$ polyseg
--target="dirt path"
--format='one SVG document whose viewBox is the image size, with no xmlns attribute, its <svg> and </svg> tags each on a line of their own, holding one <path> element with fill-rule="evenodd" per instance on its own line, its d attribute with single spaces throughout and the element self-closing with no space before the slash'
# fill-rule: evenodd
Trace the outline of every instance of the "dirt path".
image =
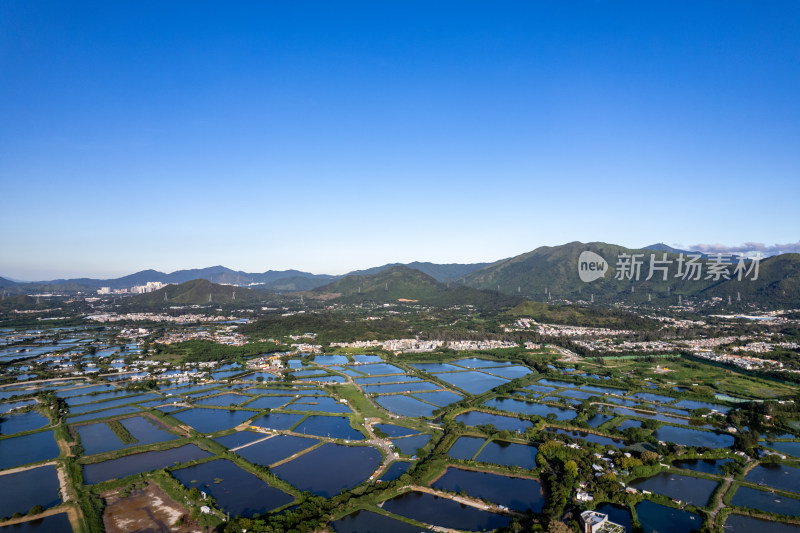
<svg viewBox="0 0 800 533">
<path fill-rule="evenodd" d="M 77 512 L 73 505 L 67 504 L 63 504 L 50 508 L 39 514 L 12 519 L 2 523 L 3 527 L 14 525 L 33 520 L 37 520 L 62 513 L 66 513 L 70 521 L 74 531 L 80 531 Z"/>
<path fill-rule="evenodd" d="M 510 516 L 522 517 L 524 514 L 518 512 L 500 508 L 500 506 L 493 504 L 489 504 L 479 499 L 470 497 L 466 497 L 436 490 L 429 487 L 413 485 L 404 488 L 410 491 L 417 491 L 426 493 L 451 500 L 461 504 L 470 506 L 481 510 L 493 512 Z"/>
<path fill-rule="evenodd" d="M 717 515 L 722 508 L 724 508 L 723 498 L 729 489 L 733 481 L 733 477 L 724 477 L 724 483 L 721 490 L 717 494 L 713 509 L 709 511 L 710 519 L 710 524 L 713 528 L 716 524 L 715 525 Z"/>
</svg>

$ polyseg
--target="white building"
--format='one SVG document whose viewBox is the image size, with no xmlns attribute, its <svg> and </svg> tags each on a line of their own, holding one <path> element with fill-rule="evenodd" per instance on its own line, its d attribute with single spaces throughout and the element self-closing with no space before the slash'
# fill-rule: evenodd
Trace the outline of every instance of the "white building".
<svg viewBox="0 0 800 533">
<path fill-rule="evenodd" d="M 608 515 L 594 511 L 588 510 L 581 513 L 580 517 L 583 531 L 585 533 L 625 533 L 625 526 L 608 521 Z"/>
</svg>

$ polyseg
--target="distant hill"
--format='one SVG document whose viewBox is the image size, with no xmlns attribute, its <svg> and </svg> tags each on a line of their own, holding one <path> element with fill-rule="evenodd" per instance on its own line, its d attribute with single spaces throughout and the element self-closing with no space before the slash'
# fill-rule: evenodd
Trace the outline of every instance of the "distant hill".
<svg viewBox="0 0 800 533">
<path fill-rule="evenodd" d="M 418 262 L 416 261 L 408 264 L 394 263 L 362 270 L 353 271 L 347 274 L 349 276 L 362 276 L 374 274 L 393 267 L 402 266 L 417 270 L 424 273 L 438 281 L 443 282 L 456 280 L 491 263 L 484 263 L 462 264 L 455 263 L 449 264 L 439 264 L 427 262 Z"/>
<path fill-rule="evenodd" d="M 695 252 L 691 251 L 678 249 L 667 245 L 663 243 L 657 243 L 652 245 L 646 246 L 642 248 L 643 250 L 656 251 L 668 252 L 676 254 L 684 253 L 685 254 L 695 254 L 700 252 Z"/>
<path fill-rule="evenodd" d="M 329 283 L 331 278 L 311 278 L 303 276 L 290 276 L 292 277 L 282 278 L 265 283 L 254 288 L 257 290 L 262 290 L 272 292 L 289 292 L 308 291 Z"/>
<path fill-rule="evenodd" d="M 648 296 L 656 303 L 676 304 L 677 296 L 706 299 L 731 296 L 735 299 L 738 291 L 744 301 L 766 306 L 800 304 L 800 277 L 797 270 L 800 260 L 799 254 L 785 254 L 761 260 L 759 279 L 720 281 L 706 278 L 708 261 L 703 261 L 703 274 L 699 280 L 676 279 L 678 254 L 667 252 L 667 260 L 673 261 L 665 281 L 657 271 L 651 280 L 647 280 L 650 256 L 655 251 L 648 249 L 630 249 L 616 245 L 598 242 L 590 243 L 573 242 L 560 246 L 538 248 L 530 252 L 496 262 L 466 276 L 465 284 L 476 288 L 498 290 L 506 294 L 516 294 L 538 301 L 546 301 L 550 298 L 589 301 L 593 298 L 597 303 L 640 303 L 648 301 Z M 588 283 L 581 281 L 578 272 L 578 258 L 583 251 L 593 251 L 607 260 L 610 269 L 603 278 Z M 620 254 L 644 254 L 639 281 L 615 280 L 614 269 Z M 663 259 L 663 253 L 656 253 L 656 260 Z"/>
<path fill-rule="evenodd" d="M 350 275 L 326 285 L 312 290 L 310 296 L 322 299 L 329 299 L 344 303 L 375 302 L 397 302 L 405 300 L 411 303 L 417 302 L 424 305 L 444 306 L 453 305 L 467 305 L 500 307 L 517 305 L 521 299 L 488 291 L 479 290 L 461 285 L 441 283 L 432 277 L 420 271 L 402 265 L 387 268 L 374 274 L 362 276 Z"/>
<path fill-rule="evenodd" d="M 131 297 L 127 302 L 130 306 L 155 307 L 177 305 L 240 304 L 259 302 L 264 296 L 253 290 L 235 286 L 215 284 L 203 279 L 196 279 L 176 285 L 169 285 L 156 291 Z"/>
<path fill-rule="evenodd" d="M 0 288 L 8 287 L 12 287 L 18 285 L 18 283 L 7 279 L 2 277 L 0 277 Z"/>
</svg>

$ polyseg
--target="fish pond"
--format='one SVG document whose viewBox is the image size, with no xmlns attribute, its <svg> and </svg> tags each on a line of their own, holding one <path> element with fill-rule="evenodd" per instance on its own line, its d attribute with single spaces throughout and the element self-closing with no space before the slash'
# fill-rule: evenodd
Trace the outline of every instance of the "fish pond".
<svg viewBox="0 0 800 533">
<path fill-rule="evenodd" d="M 303 491 L 307 490 L 315 494 L 325 497 L 330 497 L 337 494 L 343 489 L 349 489 L 366 480 L 375 470 L 381 462 L 381 454 L 375 448 L 364 446 L 346 446 L 328 443 L 293 460 L 271 469 L 272 473 Z"/>
<path fill-rule="evenodd" d="M 734 442 L 734 437 L 730 435 L 673 426 L 663 425 L 653 433 L 658 440 L 689 446 L 715 448 L 728 448 L 732 446 Z"/>
<path fill-rule="evenodd" d="M 661 505 L 645 500 L 636 505 L 636 512 L 644 533 L 687 533 L 700 530 L 703 521 L 701 517 L 690 512 Z"/>
<path fill-rule="evenodd" d="M 800 525 L 796 524 L 790 524 L 765 520 L 758 518 L 735 514 L 730 514 L 724 525 L 724 531 L 732 533 L 761 533 L 768 531 L 771 533 L 800 533 Z"/>
<path fill-rule="evenodd" d="M 183 463 L 212 455 L 193 444 L 187 444 L 183 446 L 166 450 L 148 452 L 130 455 L 102 462 L 84 465 L 83 470 L 84 482 L 90 485 L 114 479 L 124 478 L 128 476 L 171 466 L 176 463 Z"/>
<path fill-rule="evenodd" d="M 5 435 L 11 435 L 22 432 L 29 431 L 41 428 L 49 424 L 49 419 L 41 414 L 37 411 L 32 410 L 27 412 L 3 416 L 0 422 L 0 434 Z"/>
<path fill-rule="evenodd" d="M 535 459 L 538 451 L 535 446 L 512 443 L 498 440 L 494 440 L 487 443 L 474 460 L 478 461 L 506 466 L 518 466 L 525 469 L 530 469 L 535 467 Z"/>
<path fill-rule="evenodd" d="M 361 432 L 356 430 L 351 427 L 349 418 L 345 417 L 333 416 L 312 415 L 301 422 L 298 426 L 292 430 L 296 433 L 301 433 L 339 439 L 352 440 L 363 440 L 364 436 Z"/>
<path fill-rule="evenodd" d="M 336 533 L 368 533 L 372 532 L 389 533 L 419 533 L 420 528 L 399 520 L 391 518 L 381 514 L 363 510 L 351 514 L 329 524 Z"/>
<path fill-rule="evenodd" d="M 426 523 L 448 528 L 476 531 L 497 529 L 509 525 L 510 517 L 481 510 L 458 503 L 452 500 L 417 491 L 411 491 L 384 502 L 382 509 L 386 511 Z"/>
<path fill-rule="evenodd" d="M 523 432 L 528 428 L 533 427 L 533 424 L 529 421 L 507 416 L 487 413 L 479 411 L 470 411 L 454 417 L 456 422 L 462 422 L 469 426 L 492 425 L 499 430 L 505 430 Z"/>
<path fill-rule="evenodd" d="M 171 416 L 190 426 L 201 433 L 211 433 L 232 428 L 240 424 L 256 413 L 252 411 L 247 411 L 226 409 L 191 408 L 193 409 L 170 414 Z"/>
<path fill-rule="evenodd" d="M 436 377 L 446 382 L 471 394 L 480 394 L 508 382 L 507 379 L 489 375 L 478 371 L 468 371 L 463 372 L 436 374 Z"/>
<path fill-rule="evenodd" d="M 251 517 L 255 514 L 264 514 L 273 509 L 284 506 L 294 500 L 292 496 L 270 485 L 255 475 L 242 469 L 231 461 L 224 459 L 220 459 L 172 471 L 172 475 L 187 488 L 197 488 L 213 497 L 219 507 L 232 516 L 237 515 Z"/>
<path fill-rule="evenodd" d="M 54 458 L 58 456 L 60 452 L 54 437 L 53 431 L 43 431 L 26 435 L 0 440 L 0 469 L 4 469 Z"/>
<path fill-rule="evenodd" d="M 566 408 L 556 407 L 540 403 L 521 401 L 514 399 L 507 399 L 495 398 L 485 402 L 484 406 L 495 409 L 512 412 L 520 414 L 534 415 L 542 417 L 546 417 L 552 414 L 556 420 L 568 420 L 576 417 L 576 411 Z"/>
<path fill-rule="evenodd" d="M 717 481 L 680 475 L 667 472 L 662 472 L 653 477 L 635 480 L 629 483 L 629 486 L 642 490 L 646 490 L 701 507 L 706 505 L 711 494 L 717 486 Z"/>
<path fill-rule="evenodd" d="M 444 474 L 432 484 L 432 488 L 458 493 L 465 491 L 468 495 L 490 501 L 523 512 L 530 510 L 536 513 L 541 512 L 545 501 L 544 493 L 541 485 L 537 480 L 507 476 L 491 473 L 449 467 Z"/>
<path fill-rule="evenodd" d="M 18 512 L 24 515 L 35 505 L 40 505 L 46 509 L 62 502 L 59 493 L 60 486 L 55 466 L 49 465 L 0 476 L 0 492 L 3 496 L 0 500 L 0 517 L 9 517 Z"/>
<path fill-rule="evenodd" d="M 427 417 L 432 415 L 434 410 L 439 407 L 428 404 L 409 396 L 399 394 L 397 395 L 387 395 L 375 397 L 375 401 L 380 405 L 389 411 L 402 416 L 415 417 Z"/>
<path fill-rule="evenodd" d="M 309 448 L 319 443 L 319 440 L 290 435 L 278 435 L 268 439 L 240 448 L 237 453 L 249 461 L 264 466 L 268 466 L 285 459 L 301 451 Z"/>
</svg>

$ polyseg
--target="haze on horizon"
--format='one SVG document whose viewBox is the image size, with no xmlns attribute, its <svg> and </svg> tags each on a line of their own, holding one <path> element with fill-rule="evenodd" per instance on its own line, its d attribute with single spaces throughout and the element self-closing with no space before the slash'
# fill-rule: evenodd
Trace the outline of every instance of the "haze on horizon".
<svg viewBox="0 0 800 533">
<path fill-rule="evenodd" d="M 220 264 L 249 272 L 290 269 L 333 274 L 394 262 L 482 263 L 569 241 L 603 241 L 634 247 L 655 243 L 797 244 L 796 200 L 800 195 L 800 56 L 800 3 L 786 1 L 760 5 L 745 2 L 647 3 L 510 4 L 502 9 L 477 2 L 378 4 L 229 5 L 130 2 L 69 5 L 53 1 L 11 1 L 0 3 L 0 167 L 0 275 L 28 281 L 66 277 L 115 277 L 151 267 L 165 272 Z"/>
</svg>

